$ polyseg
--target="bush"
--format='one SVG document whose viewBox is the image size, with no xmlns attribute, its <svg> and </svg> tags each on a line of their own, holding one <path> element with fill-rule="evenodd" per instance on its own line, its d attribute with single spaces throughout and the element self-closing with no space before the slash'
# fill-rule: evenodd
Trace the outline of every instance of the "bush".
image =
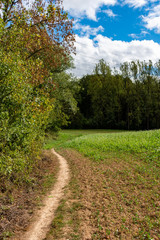
<svg viewBox="0 0 160 240">
<path fill-rule="evenodd" d="M 31 75 L 30 66 L 33 65 L 31 59 L 27 62 L 23 60 L 19 54 L 14 52 L 9 51 L 6 53 L 1 47 L 0 54 L 0 176 L 9 178 L 15 181 L 19 181 L 26 178 L 31 171 L 37 157 L 42 146 L 45 131 L 48 121 L 49 113 L 51 112 L 53 105 L 47 95 L 43 90 L 31 83 L 32 76 Z M 39 64 L 38 60 L 36 64 Z"/>
</svg>

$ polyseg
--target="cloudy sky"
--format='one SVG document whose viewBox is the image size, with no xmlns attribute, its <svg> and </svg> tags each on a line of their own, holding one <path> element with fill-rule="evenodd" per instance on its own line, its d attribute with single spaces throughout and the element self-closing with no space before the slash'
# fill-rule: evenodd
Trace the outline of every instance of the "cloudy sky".
<svg viewBox="0 0 160 240">
<path fill-rule="evenodd" d="M 74 58 L 75 69 L 72 71 L 76 76 L 80 77 L 86 74 L 92 73 L 95 64 L 102 58 L 113 67 L 117 67 L 121 62 L 139 59 L 140 60 L 150 60 L 157 61 L 160 57 L 160 0 L 63 0 L 64 9 L 69 12 L 70 17 L 74 17 L 74 29 L 76 36 L 76 55 Z"/>
</svg>

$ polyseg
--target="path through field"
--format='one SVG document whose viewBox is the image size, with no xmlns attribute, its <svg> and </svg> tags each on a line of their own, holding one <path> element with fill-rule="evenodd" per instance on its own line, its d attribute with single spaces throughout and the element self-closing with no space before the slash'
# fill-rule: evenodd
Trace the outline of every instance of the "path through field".
<svg viewBox="0 0 160 240">
<path fill-rule="evenodd" d="M 146 171 L 147 164 L 135 156 L 112 157 L 106 155 L 106 159 L 98 161 L 92 160 L 74 150 L 68 149 L 61 149 L 60 154 L 66 158 L 70 168 L 70 182 L 64 197 L 64 200 L 56 212 L 52 227 L 45 240 L 65 240 L 69 239 L 74 240 L 100 240 L 111 239 L 109 240 L 125 239 L 129 240 L 134 239 L 150 239 L 159 240 L 160 238 L 159 223 L 159 208 L 160 204 L 158 195 L 159 191 L 159 186 L 155 178 L 156 174 L 153 172 L 153 168 Z"/>
<path fill-rule="evenodd" d="M 18 239 L 29 240 L 42 240 L 45 238 L 48 231 L 50 227 L 52 221 L 54 217 L 54 214 L 59 204 L 59 203 L 63 196 L 65 186 L 68 184 L 69 180 L 69 168 L 66 160 L 52 149 L 52 153 L 56 155 L 58 158 L 60 165 L 60 169 L 58 175 L 57 181 L 53 188 L 49 194 L 45 199 L 43 205 L 43 207 L 37 212 L 35 218 L 34 216 L 34 221 L 28 229 L 26 233 Z"/>
</svg>

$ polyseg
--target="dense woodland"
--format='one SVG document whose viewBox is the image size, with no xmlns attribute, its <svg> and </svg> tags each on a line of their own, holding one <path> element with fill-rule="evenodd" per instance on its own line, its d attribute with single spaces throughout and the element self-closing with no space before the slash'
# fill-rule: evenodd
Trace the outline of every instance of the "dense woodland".
<svg viewBox="0 0 160 240">
<path fill-rule="evenodd" d="M 94 128 L 139 130 L 160 128 L 160 61 L 154 64 L 151 61 L 147 62 L 133 61 L 129 63 L 126 62 L 121 65 L 119 69 L 111 70 L 110 66 L 103 60 L 100 61 L 95 68 L 92 75 L 85 76 L 79 80 L 80 90 L 76 96 L 78 103 L 79 110 L 76 115 L 72 117 L 70 127 L 73 128 Z"/>
</svg>

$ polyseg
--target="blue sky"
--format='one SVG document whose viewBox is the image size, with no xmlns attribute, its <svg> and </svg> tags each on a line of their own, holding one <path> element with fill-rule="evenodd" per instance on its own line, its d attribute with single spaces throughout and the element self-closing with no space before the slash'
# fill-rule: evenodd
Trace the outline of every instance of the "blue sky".
<svg viewBox="0 0 160 240">
<path fill-rule="evenodd" d="M 111 67 L 117 67 L 121 62 L 139 59 L 140 60 L 148 60 L 157 61 L 160 57 L 160 0 L 92 0 L 64 0 L 64 7 L 71 17 L 74 17 L 74 29 L 76 36 L 76 41 L 75 45 L 77 50 L 77 54 L 74 58 L 75 68 L 73 72 L 76 76 L 80 77 L 87 73 L 91 73 L 95 65 L 102 57 L 106 62 L 110 63 Z"/>
</svg>

